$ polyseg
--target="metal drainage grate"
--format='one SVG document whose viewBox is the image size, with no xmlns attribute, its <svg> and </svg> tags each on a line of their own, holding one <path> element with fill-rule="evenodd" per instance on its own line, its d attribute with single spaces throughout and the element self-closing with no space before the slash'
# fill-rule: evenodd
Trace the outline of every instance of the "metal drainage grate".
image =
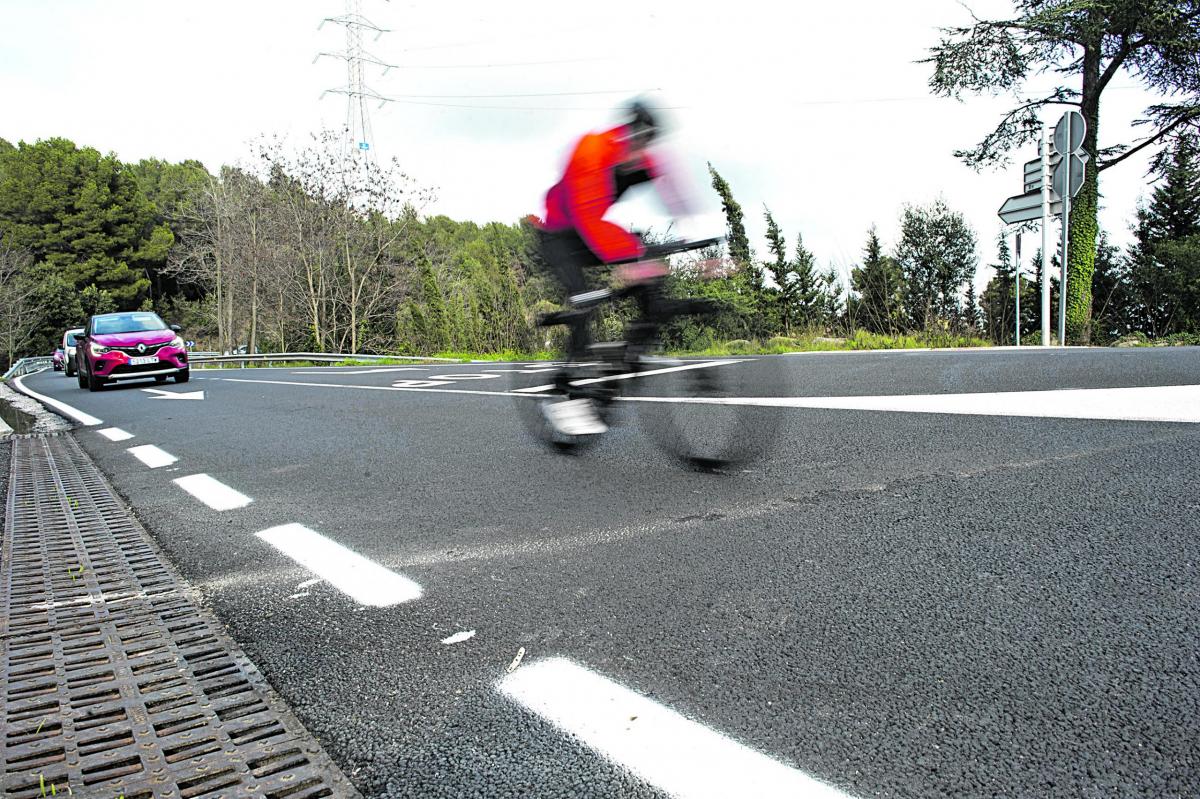
<svg viewBox="0 0 1200 799">
<path fill-rule="evenodd" d="M 0 674 L 4 678 L 0 705 L 0 795 L 8 799 L 66 795 L 117 799 L 247 797 L 310 799 L 359 795 L 208 613 L 204 612 L 72 437 L 56 436 L 14 440 L 0 564 Z"/>
</svg>

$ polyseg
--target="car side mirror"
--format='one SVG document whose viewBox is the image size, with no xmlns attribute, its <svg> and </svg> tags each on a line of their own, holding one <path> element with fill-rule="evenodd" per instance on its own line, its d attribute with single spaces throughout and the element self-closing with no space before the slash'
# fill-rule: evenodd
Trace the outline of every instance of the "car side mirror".
<svg viewBox="0 0 1200 799">
<path fill-rule="evenodd" d="M 180 325 L 173 324 L 168 327 L 173 331 L 177 333 L 181 332 L 182 329 Z"/>
<path fill-rule="evenodd" d="M 77 343 L 85 340 L 89 337 L 85 334 L 76 334 L 75 339 Z"/>
</svg>

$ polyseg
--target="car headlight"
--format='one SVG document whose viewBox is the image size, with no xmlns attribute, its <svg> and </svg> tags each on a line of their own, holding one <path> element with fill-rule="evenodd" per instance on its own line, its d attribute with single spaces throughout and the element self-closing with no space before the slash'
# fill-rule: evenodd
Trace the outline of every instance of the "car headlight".
<svg viewBox="0 0 1200 799">
<path fill-rule="evenodd" d="M 103 346 L 98 345 L 93 343 L 94 344 L 89 344 L 89 349 L 93 355 L 98 355 L 106 353 L 111 351 L 111 348 Z"/>
<path fill-rule="evenodd" d="M 185 343 L 181 336 L 177 336 L 173 338 L 169 344 L 169 346 L 182 349 L 185 347 Z"/>
</svg>

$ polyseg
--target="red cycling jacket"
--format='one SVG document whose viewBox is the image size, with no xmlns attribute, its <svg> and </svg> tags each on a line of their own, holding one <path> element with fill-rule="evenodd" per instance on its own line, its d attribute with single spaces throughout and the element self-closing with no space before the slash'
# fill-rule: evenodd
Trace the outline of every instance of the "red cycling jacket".
<svg viewBox="0 0 1200 799">
<path fill-rule="evenodd" d="M 640 258 L 644 251 L 641 239 L 617 225 L 602 218 L 624 191 L 633 185 L 656 179 L 659 175 L 658 167 L 648 154 L 633 155 L 625 138 L 625 128 L 619 127 L 602 133 L 594 133 L 584 136 L 575 147 L 563 176 L 547 193 L 544 229 L 551 232 L 574 229 L 594 253 L 605 263 Z"/>
</svg>

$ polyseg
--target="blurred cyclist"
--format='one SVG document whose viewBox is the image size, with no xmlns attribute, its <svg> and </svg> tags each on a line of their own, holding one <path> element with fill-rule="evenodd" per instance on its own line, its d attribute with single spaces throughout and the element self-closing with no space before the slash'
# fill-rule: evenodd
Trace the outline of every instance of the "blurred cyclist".
<svg viewBox="0 0 1200 799">
<path fill-rule="evenodd" d="M 624 283 L 644 282 L 666 274 L 667 268 L 662 262 L 639 262 L 646 250 L 640 237 L 616 224 L 605 220 L 604 216 L 630 187 L 652 181 L 669 210 L 676 216 L 689 213 L 682 193 L 677 190 L 661 161 L 648 148 L 662 134 L 660 122 L 647 103 L 637 99 L 625 106 L 623 123 L 609 130 L 585 135 L 577 142 L 561 178 L 546 194 L 546 218 L 540 229 L 543 260 L 552 268 L 565 289 L 571 306 L 588 300 L 583 270 L 587 266 L 621 263 L 616 276 Z M 578 399 L 544 405 L 548 421 L 565 435 L 594 435 L 607 430 L 589 399 Z M 568 356 L 573 361 L 585 359 L 587 336 L 584 323 L 572 325 Z"/>
</svg>

